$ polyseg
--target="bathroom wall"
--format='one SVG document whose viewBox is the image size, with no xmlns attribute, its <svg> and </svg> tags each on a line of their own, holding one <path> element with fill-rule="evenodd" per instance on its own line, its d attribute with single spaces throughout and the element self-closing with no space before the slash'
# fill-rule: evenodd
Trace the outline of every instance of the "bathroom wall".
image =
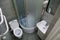
<svg viewBox="0 0 60 40">
<path fill-rule="evenodd" d="M 8 21 L 12 20 L 17 18 L 14 7 L 13 8 L 12 1 L 10 0 L 0 0 L 0 8 L 2 8 L 3 13 L 6 17 Z"/>
<path fill-rule="evenodd" d="M 44 14 L 43 19 L 46 21 L 50 24 L 49 28 L 48 29 L 46 33 L 46 34 L 43 34 L 40 30 L 38 30 L 38 34 L 41 37 L 41 39 L 45 40 L 45 38 L 47 38 L 47 40 L 50 40 L 50 37 L 52 38 L 54 36 L 50 35 L 51 30 L 54 30 L 54 32 L 52 32 L 53 34 L 53 35 L 56 29 L 55 30 L 53 28 L 60 16 L 60 5 L 58 7 L 54 16 L 53 15 L 49 14 L 46 13 Z M 57 31 L 57 33 L 60 33 Z M 55 35 L 54 37 L 56 37 Z M 58 27 L 59 27 L 59 26 Z M 50 36 L 49 36 L 50 35 Z"/>
<path fill-rule="evenodd" d="M 60 34 L 60 5 L 58 7 L 54 16 L 54 18 L 53 18 L 52 23 L 50 24 L 50 28 L 49 28 L 51 31 L 45 40 L 60 40 L 59 36 L 60 37 L 59 33 Z M 53 27 L 53 28 L 52 28 Z M 51 29 L 52 29 L 52 30 Z"/>
<path fill-rule="evenodd" d="M 48 9 L 51 8 L 51 14 L 54 15 L 55 15 L 55 13 L 57 9 L 58 5 L 59 7 L 60 1 L 60 0 L 50 0 L 50 5 L 49 3 Z"/>
<path fill-rule="evenodd" d="M 52 8 L 53 15 L 52 13 L 50 14 L 45 12 L 43 17 L 41 18 L 43 19 L 49 23 L 50 25 L 46 33 L 47 34 L 43 34 L 39 29 L 38 31 L 38 35 L 42 38 L 40 39 L 46 40 L 44 39 L 48 36 L 50 36 L 48 35 L 54 26 L 56 22 L 57 21 L 59 16 L 60 16 L 60 11 L 59 10 L 60 6 L 59 8 L 60 0 L 51 0 L 51 2 L 49 6 L 50 7 Z M 47 39 L 49 40 L 49 38 L 53 35 L 50 35 L 51 36 Z M 51 14 L 52 14 L 52 15 L 51 16 Z M 54 14 L 55 14 L 55 15 L 54 16 Z"/>
</svg>

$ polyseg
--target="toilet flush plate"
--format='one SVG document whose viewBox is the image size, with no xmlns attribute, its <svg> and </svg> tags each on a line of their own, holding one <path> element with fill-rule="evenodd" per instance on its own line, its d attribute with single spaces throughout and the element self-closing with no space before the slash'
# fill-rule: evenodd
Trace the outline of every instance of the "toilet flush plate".
<svg viewBox="0 0 60 40">
<path fill-rule="evenodd" d="M 49 25 L 46 26 L 47 22 L 43 20 L 44 21 L 42 21 L 38 23 L 37 24 L 38 29 L 44 34 L 45 34 L 48 29 Z"/>
</svg>

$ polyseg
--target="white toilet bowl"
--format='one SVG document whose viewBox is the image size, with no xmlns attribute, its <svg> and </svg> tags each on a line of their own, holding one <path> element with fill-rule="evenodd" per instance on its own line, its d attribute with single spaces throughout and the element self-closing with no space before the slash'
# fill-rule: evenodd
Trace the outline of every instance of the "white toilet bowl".
<svg viewBox="0 0 60 40">
<path fill-rule="evenodd" d="M 17 21 L 18 20 L 14 20 L 9 22 L 11 29 L 12 29 L 15 36 L 15 37 L 20 38 L 22 37 L 23 33 L 22 29 L 18 27 L 20 26 L 19 25 Z"/>
<path fill-rule="evenodd" d="M 13 32 L 16 37 L 21 38 L 23 33 L 21 28 L 16 28 Z"/>
</svg>

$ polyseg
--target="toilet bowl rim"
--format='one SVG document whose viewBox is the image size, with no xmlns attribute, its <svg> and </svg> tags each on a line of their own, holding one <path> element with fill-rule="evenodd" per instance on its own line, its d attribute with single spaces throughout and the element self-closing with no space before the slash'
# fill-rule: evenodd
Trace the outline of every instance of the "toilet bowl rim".
<svg viewBox="0 0 60 40">
<path fill-rule="evenodd" d="M 15 28 L 13 32 L 16 37 L 21 37 L 23 33 L 23 32 L 21 28 Z M 21 31 L 20 35 L 16 35 L 15 33 L 15 29 L 16 30 L 19 29 Z"/>
</svg>

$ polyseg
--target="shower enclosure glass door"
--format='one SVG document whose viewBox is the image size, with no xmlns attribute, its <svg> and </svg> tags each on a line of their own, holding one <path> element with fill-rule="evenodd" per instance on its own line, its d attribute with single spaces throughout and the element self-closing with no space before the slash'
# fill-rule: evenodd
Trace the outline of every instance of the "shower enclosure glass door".
<svg viewBox="0 0 60 40">
<path fill-rule="evenodd" d="M 44 0 L 13 0 L 17 14 L 21 25 L 23 25 L 25 27 L 35 27 L 36 23 L 40 20 L 42 14 L 41 11 L 42 13 L 42 8 Z"/>
</svg>

